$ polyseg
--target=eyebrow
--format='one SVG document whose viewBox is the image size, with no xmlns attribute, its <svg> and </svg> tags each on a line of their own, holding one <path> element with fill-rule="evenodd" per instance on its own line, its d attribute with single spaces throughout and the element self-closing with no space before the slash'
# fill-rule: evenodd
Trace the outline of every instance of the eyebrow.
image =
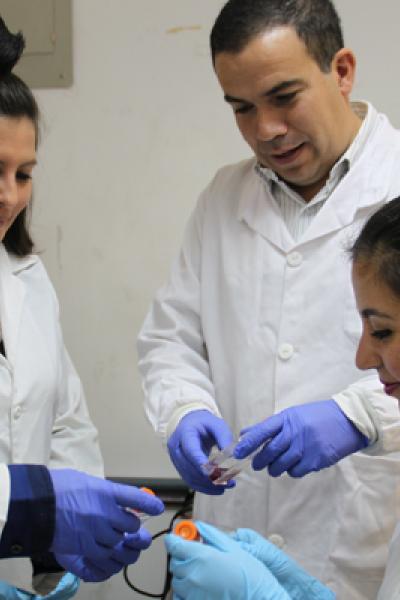
<svg viewBox="0 0 400 600">
<path fill-rule="evenodd" d="M 32 159 L 32 160 L 22 163 L 19 167 L 19 168 L 24 167 L 28 167 L 37 165 L 37 161 L 36 159 Z M 0 165 L 4 165 L 5 161 L 0 160 Z"/>
<path fill-rule="evenodd" d="M 371 308 L 368 308 L 361 311 L 361 316 L 365 318 L 370 318 L 368 317 L 375 316 L 380 317 L 388 319 L 393 320 L 393 317 L 385 313 L 383 313 L 375 309 Z"/>
<path fill-rule="evenodd" d="M 286 89 L 296 85 L 304 84 L 304 81 L 301 79 L 291 79 L 293 80 L 288 80 L 280 83 L 275 86 L 263 94 L 264 96 L 269 97 L 286 90 Z M 248 101 L 244 99 L 239 98 L 226 94 L 224 96 L 224 100 L 229 103 L 248 103 Z"/>
</svg>

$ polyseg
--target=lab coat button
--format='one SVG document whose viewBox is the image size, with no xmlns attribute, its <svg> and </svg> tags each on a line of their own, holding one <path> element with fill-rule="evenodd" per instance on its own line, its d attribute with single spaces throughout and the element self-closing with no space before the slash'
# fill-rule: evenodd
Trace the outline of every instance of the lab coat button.
<svg viewBox="0 0 400 600">
<path fill-rule="evenodd" d="M 22 408 L 19 406 L 15 409 L 14 414 L 14 418 L 17 419 L 21 416 L 22 412 Z"/>
<path fill-rule="evenodd" d="M 283 343 L 279 348 L 278 353 L 279 357 L 283 360 L 287 360 L 291 358 L 294 352 L 294 349 L 292 345 L 288 343 Z"/>
<path fill-rule="evenodd" d="M 285 543 L 285 541 L 283 537 L 281 535 L 277 534 L 271 534 L 268 538 L 270 542 L 280 549 L 284 547 Z"/>
<path fill-rule="evenodd" d="M 10 548 L 12 554 L 14 555 L 18 555 L 22 553 L 23 549 L 22 545 L 17 543 L 14 543 Z"/>
<path fill-rule="evenodd" d="M 297 267 L 302 264 L 303 259 L 302 255 L 298 252 L 297 251 L 290 253 L 287 257 L 287 262 L 289 266 L 293 267 Z"/>
</svg>

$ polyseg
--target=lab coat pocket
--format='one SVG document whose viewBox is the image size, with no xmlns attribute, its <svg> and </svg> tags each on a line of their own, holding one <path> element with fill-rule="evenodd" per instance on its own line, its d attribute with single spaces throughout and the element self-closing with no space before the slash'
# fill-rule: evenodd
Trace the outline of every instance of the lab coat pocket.
<svg viewBox="0 0 400 600">
<path fill-rule="evenodd" d="M 332 566 L 339 574 L 336 578 L 357 579 L 367 582 L 382 581 L 388 554 L 388 545 L 400 516 L 400 456 L 397 452 L 384 457 L 368 456 L 358 452 L 339 463 L 343 490 L 341 505 L 335 507 L 337 522 L 336 534 L 330 557 Z"/>
</svg>

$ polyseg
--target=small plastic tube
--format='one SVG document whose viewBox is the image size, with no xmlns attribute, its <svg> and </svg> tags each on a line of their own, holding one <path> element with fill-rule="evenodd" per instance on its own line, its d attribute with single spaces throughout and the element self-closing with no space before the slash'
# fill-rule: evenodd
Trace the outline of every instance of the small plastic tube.
<svg viewBox="0 0 400 600">
<path fill-rule="evenodd" d="M 252 458 L 259 450 L 259 448 L 244 459 L 238 459 L 233 456 L 233 451 L 239 440 L 238 439 L 222 450 L 219 450 L 215 445 L 212 449 L 210 453 L 208 462 L 201 467 L 215 485 L 224 485 L 231 479 L 235 478 L 250 462 Z"/>
<path fill-rule="evenodd" d="M 176 524 L 173 530 L 174 534 L 179 536 L 188 541 L 194 541 L 203 542 L 199 532 L 197 527 L 193 521 L 189 520 L 182 520 Z"/>
<path fill-rule="evenodd" d="M 130 507 L 126 507 L 126 511 L 131 513 L 133 514 L 143 523 L 152 517 L 152 515 L 148 515 L 148 514 L 140 510 L 131 508 Z M 141 487 L 140 490 L 146 493 L 150 494 L 154 496 L 156 495 L 154 491 L 152 489 L 145 487 Z"/>
</svg>

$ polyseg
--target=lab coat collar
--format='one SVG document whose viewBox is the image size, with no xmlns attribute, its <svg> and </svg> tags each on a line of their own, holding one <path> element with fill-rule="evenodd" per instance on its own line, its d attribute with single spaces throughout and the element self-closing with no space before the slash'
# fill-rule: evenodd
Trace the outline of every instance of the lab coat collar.
<svg viewBox="0 0 400 600">
<path fill-rule="evenodd" d="M 249 185 L 243 187 L 238 206 L 238 217 L 284 252 L 290 252 L 294 248 L 350 225 L 354 220 L 356 213 L 360 210 L 376 207 L 386 200 L 391 200 L 388 196 L 395 161 L 400 161 L 395 152 L 388 152 L 394 135 L 400 135 L 392 127 L 384 115 L 379 115 L 379 123 L 363 153 L 342 180 L 316 216 L 300 240 L 295 242 L 285 225 L 279 207 L 268 188 L 255 172 L 256 159 L 249 161 L 248 166 L 252 171 L 249 180 Z"/>
<path fill-rule="evenodd" d="M 15 360 L 19 329 L 26 291 L 24 282 L 17 276 L 23 271 L 29 268 L 38 261 L 38 257 L 30 254 L 26 257 L 17 257 L 8 253 L 3 244 L 0 244 L 0 317 L 2 338 L 6 349 L 7 357 L 11 364 L 14 364 Z"/>
</svg>

